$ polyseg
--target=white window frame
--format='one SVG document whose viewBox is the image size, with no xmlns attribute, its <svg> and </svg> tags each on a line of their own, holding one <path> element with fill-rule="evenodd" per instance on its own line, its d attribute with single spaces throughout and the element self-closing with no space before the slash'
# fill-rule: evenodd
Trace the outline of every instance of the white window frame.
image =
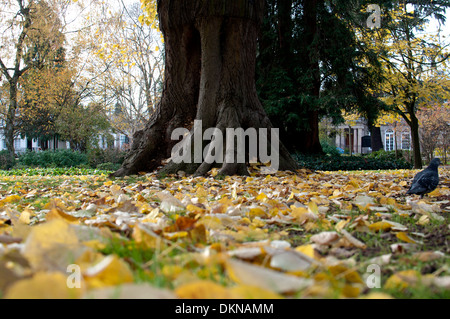
<svg viewBox="0 0 450 319">
<path fill-rule="evenodd" d="M 395 149 L 395 134 L 393 130 L 387 130 L 385 133 L 385 150 L 388 151 L 394 151 Z"/>
</svg>

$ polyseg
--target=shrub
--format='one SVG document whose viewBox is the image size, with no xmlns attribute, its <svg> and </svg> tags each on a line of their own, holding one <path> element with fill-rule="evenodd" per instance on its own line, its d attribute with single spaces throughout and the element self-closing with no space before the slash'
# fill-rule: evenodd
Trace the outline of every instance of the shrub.
<svg viewBox="0 0 450 319">
<path fill-rule="evenodd" d="M 7 150 L 2 150 L 4 151 L 0 151 L 0 169 L 5 170 L 10 168 L 14 166 L 15 162 L 11 163 L 11 159 Z"/>
<path fill-rule="evenodd" d="M 120 169 L 121 165 L 122 164 L 117 164 L 109 162 L 106 163 L 98 164 L 96 168 L 99 170 L 110 171 L 116 171 Z"/>
<path fill-rule="evenodd" d="M 113 149 L 100 149 L 96 148 L 98 149 L 93 149 L 88 152 L 88 161 L 89 165 L 93 168 L 97 168 L 101 164 L 106 164 L 110 163 L 120 167 L 125 160 L 126 152 L 121 150 Z"/>
<path fill-rule="evenodd" d="M 402 159 L 384 159 L 384 160 L 373 158 L 366 156 L 307 156 L 298 154 L 293 156 L 295 157 L 301 167 L 315 170 L 328 171 L 336 171 L 343 170 L 341 171 L 362 170 L 379 170 L 402 169 L 412 169 L 413 165 L 410 163 Z"/>
<path fill-rule="evenodd" d="M 59 150 L 55 151 L 29 152 L 23 154 L 19 156 L 19 165 L 27 167 L 42 167 L 46 168 L 53 167 L 77 167 L 82 165 L 86 165 L 88 161 L 87 155 L 82 153 L 69 150 Z"/>
<path fill-rule="evenodd" d="M 333 145 L 326 141 L 321 141 L 321 145 L 323 150 L 325 153 L 326 154 L 332 156 L 339 156 L 340 154 L 336 147 L 336 146 Z"/>
</svg>

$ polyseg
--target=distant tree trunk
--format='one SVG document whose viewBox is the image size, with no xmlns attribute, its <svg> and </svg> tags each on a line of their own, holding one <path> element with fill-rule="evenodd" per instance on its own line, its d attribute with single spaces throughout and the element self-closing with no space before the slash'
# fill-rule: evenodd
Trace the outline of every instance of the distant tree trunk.
<svg viewBox="0 0 450 319">
<path fill-rule="evenodd" d="M 417 116 L 412 111 L 410 114 L 411 121 L 410 119 L 410 124 L 413 149 L 414 167 L 416 169 L 421 169 L 423 166 L 421 151 L 419 132 L 419 122 Z"/>
<path fill-rule="evenodd" d="M 311 79 L 309 94 L 318 100 L 320 96 L 321 80 L 319 60 L 320 53 L 318 45 L 316 44 L 319 31 L 317 11 L 318 7 L 322 0 L 303 0 L 303 5 L 305 24 L 304 39 L 306 48 L 309 48 L 302 54 L 305 54 L 304 60 L 308 62 L 308 68 Z M 322 154 L 323 150 L 320 143 L 319 132 L 319 113 L 314 105 L 310 105 L 307 111 L 308 116 L 307 121 L 309 127 L 300 134 L 296 147 L 297 150 L 302 153 L 317 154 Z"/>
<path fill-rule="evenodd" d="M 8 168 L 10 168 L 14 165 L 15 161 L 15 148 L 14 144 L 15 136 L 15 121 L 16 115 L 15 117 L 17 106 L 17 81 L 13 79 L 9 83 L 9 105 L 6 119 L 5 134 L 6 149 L 7 149 L 9 154 L 8 163 Z"/>
<path fill-rule="evenodd" d="M 166 48 L 166 66 L 165 81 L 162 99 L 145 129 L 136 133 L 131 151 L 123 165 L 114 175 L 123 176 L 156 169 L 163 160 L 170 157 L 172 149 L 180 141 L 172 141 L 171 136 L 174 129 L 183 127 L 191 129 L 194 119 L 202 120 L 203 129 L 216 127 L 223 132 L 228 128 L 273 128 L 257 96 L 254 76 L 255 72 L 257 37 L 263 14 L 263 0 L 228 0 L 212 1 L 196 0 L 180 2 L 160 0 L 158 6 L 161 29 L 164 35 Z M 201 175 L 205 174 L 213 165 L 205 162 L 176 164 L 172 161 L 163 168 L 164 173 L 175 173 L 180 170 Z M 248 174 L 246 164 L 225 161 L 219 173 L 225 175 Z M 285 148 L 280 144 L 280 169 L 296 169 L 297 165 Z"/>
<path fill-rule="evenodd" d="M 372 152 L 376 152 L 380 150 L 384 149 L 382 139 L 381 132 L 381 128 L 373 125 L 370 127 L 371 137 L 371 144 Z"/>
</svg>

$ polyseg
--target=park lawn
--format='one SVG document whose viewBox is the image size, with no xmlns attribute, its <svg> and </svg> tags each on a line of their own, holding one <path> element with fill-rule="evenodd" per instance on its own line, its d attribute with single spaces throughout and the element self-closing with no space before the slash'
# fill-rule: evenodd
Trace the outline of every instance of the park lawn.
<svg viewBox="0 0 450 319">
<path fill-rule="evenodd" d="M 173 176 L 159 177 L 155 173 L 111 180 L 106 172 L 75 172 L 65 175 L 58 169 L 24 175 L 0 173 L 0 279 L 0 293 L 3 298 L 74 298 L 133 297 L 164 298 L 256 298 L 450 298 L 450 276 L 449 262 L 450 170 L 440 168 L 441 183 L 437 189 L 423 199 L 405 194 L 416 171 L 315 172 L 307 170 L 279 173 L 267 176 L 260 173 L 260 167 L 253 166 L 250 177 L 220 177 L 214 169 L 208 177 Z"/>
</svg>

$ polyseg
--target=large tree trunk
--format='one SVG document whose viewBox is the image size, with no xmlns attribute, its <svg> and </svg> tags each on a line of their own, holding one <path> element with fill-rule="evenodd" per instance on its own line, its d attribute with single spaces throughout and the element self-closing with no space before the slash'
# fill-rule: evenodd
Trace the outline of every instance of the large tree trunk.
<svg viewBox="0 0 450 319">
<path fill-rule="evenodd" d="M 171 140 L 172 132 L 177 128 L 191 128 L 195 118 L 202 121 L 202 133 L 209 128 L 217 128 L 225 134 L 226 129 L 273 128 L 257 96 L 254 78 L 258 29 L 262 20 L 264 0 L 208 1 L 197 0 L 180 2 L 161 0 L 158 3 L 158 12 L 166 46 L 166 68 L 164 89 L 162 99 L 146 128 L 136 134 L 130 154 L 120 170 L 113 175 L 122 176 L 156 169 L 163 160 L 170 157 L 174 146 L 180 142 Z M 171 161 L 164 168 L 162 172 L 175 173 L 180 170 L 201 175 L 209 171 L 213 164 L 194 160 L 188 163 L 178 163 Z M 230 161 L 225 158 L 220 175 L 248 174 L 246 164 Z M 284 147 L 280 144 L 280 170 L 292 170 L 298 167 Z M 223 148 L 224 153 L 237 153 L 237 149 L 229 149 Z M 198 137 L 192 134 L 189 138 L 194 145 Z"/>
</svg>

